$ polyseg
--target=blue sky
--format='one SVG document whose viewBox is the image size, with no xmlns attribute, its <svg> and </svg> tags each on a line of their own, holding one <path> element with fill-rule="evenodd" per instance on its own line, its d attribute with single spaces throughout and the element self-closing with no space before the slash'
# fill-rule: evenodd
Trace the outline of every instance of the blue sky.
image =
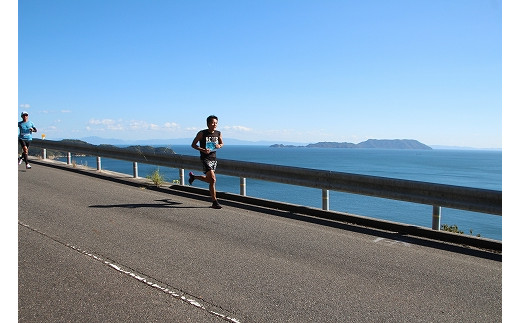
<svg viewBox="0 0 520 323">
<path fill-rule="evenodd" d="M 20 120 L 20 111 L 26 110 L 39 129 L 49 139 L 99 137 L 131 140 L 146 139 L 193 138 L 197 130 L 204 128 L 206 115 L 218 114 L 224 137 L 255 141 L 295 142 L 342 141 L 357 143 L 367 139 L 416 139 L 428 145 L 469 146 L 479 148 L 502 148 L 503 135 L 508 148 L 504 150 L 504 214 L 515 215 L 515 188 L 518 166 L 514 139 L 518 70 L 517 27 L 519 2 L 514 0 L 371 0 L 361 1 L 339 0 L 215 0 L 211 1 L 109 0 L 9 0 L 1 2 L 2 78 L 1 94 L 5 139 L 17 133 L 13 120 Z M 504 216 L 504 236 L 506 256 L 513 254 L 515 232 L 508 232 L 518 227 L 514 216 Z M 516 276 L 508 261 L 504 271 L 506 295 L 516 290 Z M 13 188 L 18 180 L 14 162 L 6 156 L 3 160 L 9 184 Z M 16 276 L 17 250 L 12 247 L 9 253 L 12 275 Z M 512 297 L 504 299 L 504 311 L 515 307 Z M 2 227 L 11 238 L 15 222 Z M 18 142 L 8 140 L 5 144 L 17 150 Z M 14 214 L 18 206 L 12 203 L 6 214 Z M 16 279 L 10 279 L 11 290 L 16 292 Z M 16 303 L 7 306 L 12 312 L 16 318 Z M 4 201 L 17 200 L 5 195 Z M 11 215 L 6 221 L 17 221 Z"/>
<path fill-rule="evenodd" d="M 359 142 L 369 139 L 416 139 L 428 145 L 466 146 L 480 148 L 502 148 L 502 2 L 495 0 L 375 0 L 363 1 L 331 0 L 193 1 L 131 0 L 49 1 L 19 0 L 18 5 L 18 78 L 17 118 L 24 109 L 47 139 L 98 137 L 128 140 L 146 139 L 193 138 L 198 130 L 205 128 L 206 116 L 216 114 L 224 137 L 252 141 L 264 141 L 309 143 L 322 141 Z"/>
</svg>

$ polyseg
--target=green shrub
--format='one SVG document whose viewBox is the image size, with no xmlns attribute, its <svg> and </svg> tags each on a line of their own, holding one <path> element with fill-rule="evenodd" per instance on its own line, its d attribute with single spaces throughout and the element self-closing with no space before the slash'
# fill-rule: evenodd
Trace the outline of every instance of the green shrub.
<svg viewBox="0 0 520 323">
<path fill-rule="evenodd" d="M 441 226 L 441 230 L 450 232 L 464 234 L 464 232 L 459 230 L 457 225 L 448 226 L 447 224 L 442 224 Z"/>
<path fill-rule="evenodd" d="M 446 224 L 442 224 L 441 226 L 441 230 L 455 233 L 464 234 L 464 232 L 459 230 L 457 225 L 453 225 L 449 226 Z M 473 232 L 470 228 L 470 234 L 473 235 Z M 475 236 L 479 237 L 482 235 L 478 234 Z"/>
<path fill-rule="evenodd" d="M 162 185 L 164 182 L 164 177 L 160 172 L 158 167 L 157 169 L 150 174 L 145 177 L 149 179 L 154 183 L 154 185 L 158 187 Z"/>
</svg>

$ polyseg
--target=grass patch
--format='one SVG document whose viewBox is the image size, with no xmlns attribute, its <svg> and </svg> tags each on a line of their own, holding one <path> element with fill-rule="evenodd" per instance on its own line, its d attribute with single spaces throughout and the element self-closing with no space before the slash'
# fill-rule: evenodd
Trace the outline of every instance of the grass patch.
<svg viewBox="0 0 520 323">
<path fill-rule="evenodd" d="M 164 177 L 160 172 L 158 167 L 156 170 L 155 170 L 150 174 L 146 176 L 146 178 L 151 180 L 157 188 L 158 187 L 162 185 L 165 182 Z"/>
<path fill-rule="evenodd" d="M 446 224 L 442 224 L 441 226 L 441 230 L 455 233 L 464 234 L 464 232 L 460 230 L 459 230 L 457 225 L 452 225 L 450 226 Z M 473 232 L 470 228 L 470 235 L 473 235 Z M 475 236 L 479 237 L 482 235 L 478 234 Z"/>
</svg>

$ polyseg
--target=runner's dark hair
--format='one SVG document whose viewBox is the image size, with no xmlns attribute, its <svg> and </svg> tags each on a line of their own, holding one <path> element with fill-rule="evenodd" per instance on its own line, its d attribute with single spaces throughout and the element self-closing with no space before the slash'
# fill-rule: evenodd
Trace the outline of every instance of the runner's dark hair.
<svg viewBox="0 0 520 323">
<path fill-rule="evenodd" d="M 215 115 L 211 115 L 207 117 L 207 124 L 209 124 L 212 119 L 216 119 L 218 122 L 218 117 L 215 116 Z"/>
</svg>

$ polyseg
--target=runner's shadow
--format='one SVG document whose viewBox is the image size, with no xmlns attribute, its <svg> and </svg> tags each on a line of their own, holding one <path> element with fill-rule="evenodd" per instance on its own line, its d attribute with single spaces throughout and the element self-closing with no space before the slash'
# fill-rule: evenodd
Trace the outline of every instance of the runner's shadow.
<svg viewBox="0 0 520 323">
<path fill-rule="evenodd" d="M 146 208 L 144 207 L 151 208 L 180 208 L 177 206 L 183 204 L 179 202 L 172 201 L 169 199 L 160 199 L 154 201 L 159 202 L 163 202 L 162 204 L 156 203 L 143 203 L 121 204 L 95 205 L 91 205 L 88 207 L 97 208 L 128 208 L 132 209 L 137 208 Z M 183 208 L 203 208 L 201 207 L 180 207 Z"/>
</svg>

